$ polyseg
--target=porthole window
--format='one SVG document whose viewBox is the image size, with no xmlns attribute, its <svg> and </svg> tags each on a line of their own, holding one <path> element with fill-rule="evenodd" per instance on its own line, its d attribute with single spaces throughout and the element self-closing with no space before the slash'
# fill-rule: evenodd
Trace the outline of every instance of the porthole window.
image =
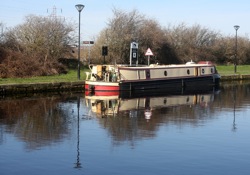
<svg viewBox="0 0 250 175">
<path fill-rule="evenodd" d="M 202 96 L 201 99 L 202 103 L 204 100 L 204 96 Z"/>
<path fill-rule="evenodd" d="M 166 77 L 167 75 L 167 71 L 165 69 L 164 74 Z"/>
<path fill-rule="evenodd" d="M 150 74 L 149 70 L 146 70 L 146 78 L 149 79 L 150 78 Z"/>
<path fill-rule="evenodd" d="M 212 67 L 211 69 L 211 73 L 214 73 L 214 69 Z"/>
<path fill-rule="evenodd" d="M 190 74 L 190 70 L 188 68 L 187 72 L 188 76 Z"/>
<path fill-rule="evenodd" d="M 203 70 L 202 68 L 202 74 L 206 73 L 205 72 L 204 68 Z"/>
<path fill-rule="evenodd" d="M 164 99 L 163 103 L 164 103 L 165 106 L 167 102 L 167 99 Z"/>
</svg>

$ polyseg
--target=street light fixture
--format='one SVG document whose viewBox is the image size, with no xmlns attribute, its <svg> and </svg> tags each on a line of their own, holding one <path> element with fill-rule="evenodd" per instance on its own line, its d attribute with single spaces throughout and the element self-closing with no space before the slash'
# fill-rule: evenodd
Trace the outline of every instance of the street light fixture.
<svg viewBox="0 0 250 175">
<path fill-rule="evenodd" d="M 75 6 L 79 13 L 79 29 L 78 44 L 78 73 L 77 76 L 79 81 L 80 79 L 80 20 L 81 14 L 80 16 L 82 9 L 83 11 L 84 5 L 80 4 L 79 4 L 75 5 Z"/>
<path fill-rule="evenodd" d="M 235 25 L 234 28 L 236 30 L 236 34 L 235 47 L 235 55 L 234 68 L 234 73 L 238 72 L 237 71 L 237 67 L 236 69 L 237 63 L 237 30 L 241 27 L 239 25 Z"/>
</svg>

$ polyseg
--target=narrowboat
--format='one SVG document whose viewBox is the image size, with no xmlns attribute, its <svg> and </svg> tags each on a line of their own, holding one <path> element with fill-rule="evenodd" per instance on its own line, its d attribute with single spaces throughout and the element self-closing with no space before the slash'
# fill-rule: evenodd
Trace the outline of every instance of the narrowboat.
<svg viewBox="0 0 250 175">
<path fill-rule="evenodd" d="M 121 92 L 126 91 L 131 91 L 160 90 L 169 91 L 173 90 L 189 88 L 193 89 L 197 86 L 201 86 L 205 87 L 212 86 L 218 86 L 220 81 L 220 76 L 216 70 L 216 66 L 209 61 L 202 61 L 197 63 L 190 61 L 185 64 L 167 65 L 152 64 L 148 65 L 135 65 L 137 66 L 129 65 L 89 65 L 90 71 L 86 73 L 85 89 L 86 91 L 95 92 L 95 95 L 115 95 Z"/>
</svg>

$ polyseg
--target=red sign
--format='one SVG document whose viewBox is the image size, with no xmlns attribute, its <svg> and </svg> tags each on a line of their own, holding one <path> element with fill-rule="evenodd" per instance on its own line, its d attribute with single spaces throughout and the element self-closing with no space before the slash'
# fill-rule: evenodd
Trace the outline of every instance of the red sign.
<svg viewBox="0 0 250 175">
<path fill-rule="evenodd" d="M 83 41 L 83 44 L 94 44 L 94 41 Z"/>
</svg>

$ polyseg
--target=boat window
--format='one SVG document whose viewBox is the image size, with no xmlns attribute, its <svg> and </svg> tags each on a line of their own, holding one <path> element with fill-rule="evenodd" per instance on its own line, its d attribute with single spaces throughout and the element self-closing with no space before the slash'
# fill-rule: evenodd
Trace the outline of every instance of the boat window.
<svg viewBox="0 0 250 175">
<path fill-rule="evenodd" d="M 150 79 L 150 71 L 148 70 L 146 70 L 146 79 Z"/>
<path fill-rule="evenodd" d="M 211 69 L 211 73 L 214 73 L 214 69 L 212 67 Z"/>
<path fill-rule="evenodd" d="M 167 99 L 164 99 L 163 103 L 166 104 L 167 103 Z"/>
<path fill-rule="evenodd" d="M 204 96 L 202 96 L 201 99 L 202 103 L 204 100 Z"/>
<path fill-rule="evenodd" d="M 190 70 L 188 68 L 187 72 L 188 76 L 190 74 Z"/>
<path fill-rule="evenodd" d="M 167 71 L 165 69 L 164 74 L 166 77 L 167 75 Z"/>
<path fill-rule="evenodd" d="M 205 72 L 204 68 L 203 70 L 202 68 L 202 74 L 206 73 Z"/>
</svg>

